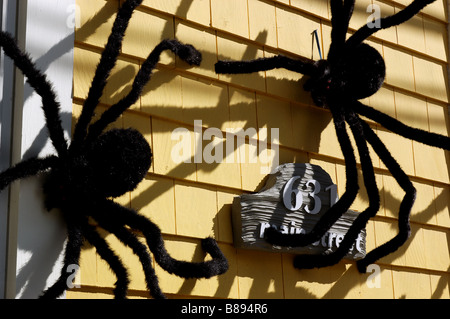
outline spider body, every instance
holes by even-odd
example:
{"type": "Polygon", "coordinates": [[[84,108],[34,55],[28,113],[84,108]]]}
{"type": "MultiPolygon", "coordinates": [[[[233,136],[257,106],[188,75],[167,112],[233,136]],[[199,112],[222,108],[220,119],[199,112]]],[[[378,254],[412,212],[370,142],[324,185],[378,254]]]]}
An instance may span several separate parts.
{"type": "Polygon", "coordinates": [[[137,130],[130,129],[113,129],[102,134],[91,144],[82,148],[77,154],[70,154],[66,158],[59,160],[55,167],[49,172],[43,185],[47,209],[58,208],[62,205],[70,205],[79,200],[79,196],[92,200],[111,197],[118,197],[136,188],[145,176],[151,164],[152,154],[149,144],[137,130]]]}
{"type": "Polygon", "coordinates": [[[409,217],[416,195],[416,190],[408,177],[369,125],[358,116],[362,115],[378,123],[387,129],[403,137],[446,150],[450,150],[450,139],[445,136],[410,127],[395,119],[358,101],[376,93],[383,84],[386,74],[386,68],[383,58],[374,48],[362,42],[379,30],[396,26],[410,19],[422,9],[436,0],[416,0],[394,15],[378,19],[374,24],[380,28],[365,24],[347,39],[345,38],[356,0],[330,0],[332,18],[331,42],[327,58],[316,62],[303,59],[294,59],[281,55],[248,61],[219,61],[215,66],[216,72],[226,74],[241,74],[283,68],[309,76],[304,85],[305,90],[311,92],[312,99],[317,106],[328,108],[332,115],[336,133],[345,160],[346,178],[345,191],[337,203],[326,212],[309,233],[303,234],[283,234],[272,228],[265,232],[266,238],[270,243],[281,246],[306,246],[319,240],[353,203],[359,191],[357,165],[353,147],[346,129],[347,124],[356,143],[360,160],[364,183],[369,199],[369,205],[356,219],[336,251],[326,255],[298,255],[294,260],[294,266],[298,268],[309,268],[330,266],[340,261],[352,246],[360,231],[364,228],[371,217],[375,216],[380,207],[380,197],[367,143],[371,146],[405,193],[398,212],[398,234],[392,239],[368,253],[365,257],[357,262],[359,272],[365,272],[368,265],[393,252],[403,245],[410,235],[409,217]]]}
{"type": "Polygon", "coordinates": [[[144,179],[151,165],[152,151],[144,136],[135,129],[114,129],[104,132],[108,125],[114,121],[128,108],[137,101],[163,51],[169,50],[190,65],[200,65],[202,54],[189,44],[183,44],[175,40],[164,40],[156,46],[143,63],[134,80],[130,91],[118,102],[107,109],[95,123],[90,123],[111,71],[120,53],[122,40],[134,9],[141,4],[142,0],[126,0],[117,13],[110,36],[102,54],[70,143],[65,139],[59,115],[59,104],[48,80],[36,67],[28,55],[22,52],[9,34],[0,31],[0,44],[7,56],[11,58],[28,79],[29,83],[40,96],[50,138],[57,154],[41,158],[34,157],[20,162],[0,174],[0,191],[16,180],[46,172],[43,188],[46,209],[59,208],[67,224],[67,238],[60,278],[42,294],[43,298],[56,298],[66,290],[71,272],[68,267],[79,265],[80,251],[85,240],[95,247],[99,256],[107,262],[117,278],[114,294],[117,299],[126,297],[129,280],[127,270],[119,258],[97,231],[97,225],[111,233],[138,256],[143,268],[147,287],[154,298],[164,298],[156,276],[148,249],[152,252],[156,262],[167,272],[185,278],[207,278],[227,272],[228,262],[213,238],[202,239],[202,248],[212,256],[211,260],[198,263],[175,260],[166,250],[160,229],[151,220],[135,211],[115,203],[112,199],[133,190],[144,179]],[[139,231],[146,238],[147,247],[138,239],[132,230],[139,231]]]}
{"type": "Polygon", "coordinates": [[[318,106],[328,106],[338,99],[342,100],[347,99],[362,99],[371,96],[379,90],[384,81],[386,72],[384,60],[377,50],[365,43],[362,43],[353,48],[345,48],[335,56],[315,62],[313,71],[310,78],[305,82],[304,87],[305,91],[310,91],[314,102],[318,106]]]}

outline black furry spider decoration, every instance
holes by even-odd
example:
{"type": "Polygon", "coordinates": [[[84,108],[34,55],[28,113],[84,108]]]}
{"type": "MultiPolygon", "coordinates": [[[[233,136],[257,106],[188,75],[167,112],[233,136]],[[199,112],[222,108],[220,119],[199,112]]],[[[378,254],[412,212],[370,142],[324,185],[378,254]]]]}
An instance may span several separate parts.
{"type": "Polygon", "coordinates": [[[415,0],[404,9],[393,15],[375,21],[381,28],[370,28],[367,24],[363,26],[346,40],[346,35],[356,0],[331,0],[332,26],[331,43],[327,59],[312,62],[308,60],[296,60],[280,55],[269,58],[262,58],[250,61],[220,61],[215,65],[217,73],[228,74],[248,73],[283,68],[310,76],[303,88],[311,93],[314,103],[318,106],[326,106],[331,111],[338,140],[345,159],[346,173],[346,191],[335,205],[330,208],[308,234],[282,234],[274,229],[266,230],[266,238],[270,243],[283,246],[305,246],[319,240],[325,233],[349,208],[358,193],[357,167],[353,148],[345,127],[345,122],[349,125],[359,153],[364,182],[369,198],[369,207],[361,212],[348,231],[339,248],[333,253],[326,255],[300,255],[295,257],[294,264],[296,268],[309,268],[330,266],[337,263],[346,255],[357,236],[371,217],[375,216],[380,206],[380,197],[367,144],[368,142],[399,184],[405,193],[399,209],[398,224],[399,232],[394,238],[371,251],[362,259],[357,262],[358,271],[365,273],[368,265],[397,250],[410,236],[409,216],[416,196],[416,191],[408,177],[369,125],[358,116],[364,116],[380,124],[389,130],[404,137],[432,146],[450,150],[450,138],[437,134],[410,127],[387,115],[357,101],[372,95],[379,90],[385,79],[385,62],[378,52],[363,41],[379,30],[396,26],[410,19],[426,6],[436,0],[415,0]]]}
{"type": "Polygon", "coordinates": [[[0,45],[28,79],[29,83],[42,98],[43,108],[50,137],[57,154],[43,158],[32,158],[21,162],[0,174],[0,191],[15,180],[25,178],[48,170],[48,173],[43,187],[46,198],[46,209],[59,208],[67,224],[68,234],[64,258],[64,264],[59,278],[56,283],[46,290],[41,297],[55,298],[61,295],[67,288],[66,284],[70,274],[67,268],[72,264],[78,265],[81,248],[85,239],[95,247],[98,253],[109,265],[117,277],[114,292],[116,298],[126,297],[129,280],[127,271],[119,258],[88,221],[91,216],[103,228],[113,234],[139,257],[144,271],[147,286],[153,298],[165,298],[158,282],[147,247],[139,241],[129,228],[141,231],[146,239],[148,247],[153,254],[157,263],[168,272],[184,278],[207,278],[224,273],[228,268],[228,262],[213,238],[202,239],[202,248],[213,257],[208,261],[196,263],[175,260],[167,253],[159,227],[145,217],[112,201],[107,197],[116,197],[134,189],[145,176],[151,164],[152,154],[150,147],[142,135],[134,129],[113,129],[103,133],[108,124],[114,121],[131,105],[136,102],[164,50],[169,50],[191,65],[200,65],[202,55],[190,45],[184,45],[175,40],[163,40],[150,54],[141,67],[133,82],[131,91],[122,99],[103,113],[97,121],[89,125],[110,73],[117,60],[126,28],[135,8],[141,4],[142,0],[126,0],[118,11],[112,30],[96,70],[94,78],[75,129],[70,147],[64,137],[59,111],[60,107],[52,88],[45,75],[38,71],[28,55],[20,50],[11,36],[4,32],[0,33],[0,45]]]}

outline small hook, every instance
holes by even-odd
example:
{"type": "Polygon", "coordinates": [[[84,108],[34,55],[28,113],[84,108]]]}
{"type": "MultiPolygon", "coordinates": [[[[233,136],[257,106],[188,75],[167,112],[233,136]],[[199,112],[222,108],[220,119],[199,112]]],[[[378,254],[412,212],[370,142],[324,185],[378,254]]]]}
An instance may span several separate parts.
{"type": "Polygon", "coordinates": [[[320,59],[322,59],[322,55],[321,48],[319,40],[318,32],[317,32],[318,30],[317,29],[315,30],[311,33],[316,40],[317,48],[318,46],[319,55],[320,59]]]}

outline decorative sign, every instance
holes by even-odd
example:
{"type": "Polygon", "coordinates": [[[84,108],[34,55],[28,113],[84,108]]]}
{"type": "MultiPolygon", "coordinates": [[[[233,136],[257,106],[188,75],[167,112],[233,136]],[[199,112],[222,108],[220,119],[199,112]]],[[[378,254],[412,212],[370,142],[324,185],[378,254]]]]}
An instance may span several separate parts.
{"type": "MultiPolygon", "coordinates": [[[[273,227],[286,234],[296,234],[309,232],[329,208],[338,201],[337,186],[332,182],[331,178],[321,167],[311,164],[291,164],[279,165],[274,174],[269,175],[266,184],[258,193],[250,194],[244,194],[234,199],[232,214],[235,246],[241,248],[278,252],[283,252],[307,254],[324,254],[332,252],[338,248],[349,228],[358,215],[356,212],[349,210],[336,222],[320,240],[308,246],[302,247],[282,247],[269,244],[264,238],[265,229],[273,227]]],[[[345,258],[352,259],[358,259],[366,256],[365,243],[366,233],[363,229],[345,258]]]]}

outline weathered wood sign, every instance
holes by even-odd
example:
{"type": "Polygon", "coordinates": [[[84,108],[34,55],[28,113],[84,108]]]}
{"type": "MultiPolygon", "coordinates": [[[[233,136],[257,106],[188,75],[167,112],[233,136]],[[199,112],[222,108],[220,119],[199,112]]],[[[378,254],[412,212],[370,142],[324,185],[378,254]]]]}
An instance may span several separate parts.
{"type": "MultiPolygon", "coordinates": [[[[329,230],[320,240],[308,246],[302,247],[280,247],[269,244],[264,238],[264,231],[272,226],[286,234],[303,233],[309,232],[328,209],[338,201],[337,187],[332,181],[331,177],[319,166],[311,164],[298,164],[290,163],[279,166],[274,174],[269,175],[265,185],[258,193],[250,194],[244,194],[234,199],[232,212],[234,239],[235,246],[241,248],[278,252],[285,252],[307,254],[322,254],[331,252],[338,248],[346,233],[359,213],[350,210],[345,213],[329,230]]],[[[345,258],[352,259],[362,258],[366,255],[365,246],[366,231],[362,230],[354,244],[345,258]]]]}

